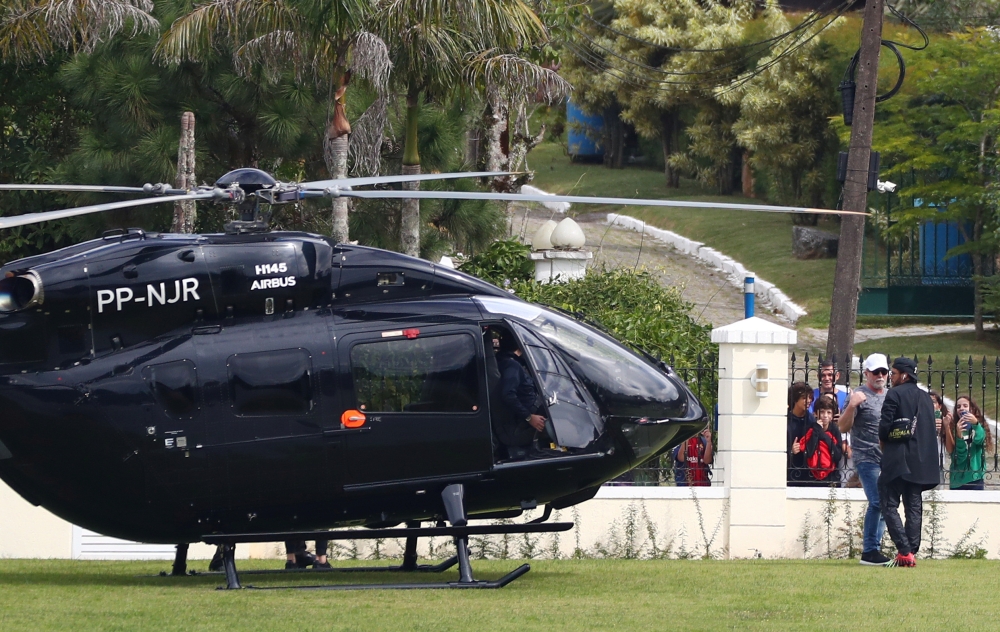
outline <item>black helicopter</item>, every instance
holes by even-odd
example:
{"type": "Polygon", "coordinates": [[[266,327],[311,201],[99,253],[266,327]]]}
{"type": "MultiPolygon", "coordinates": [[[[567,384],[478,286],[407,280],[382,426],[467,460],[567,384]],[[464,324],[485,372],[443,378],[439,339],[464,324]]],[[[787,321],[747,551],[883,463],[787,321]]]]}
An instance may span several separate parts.
{"type": "MultiPolygon", "coordinates": [[[[354,189],[376,183],[499,175],[488,173],[437,174],[283,184],[257,169],[239,169],[194,192],[158,185],[135,187],[0,184],[0,189],[83,191],[144,194],[149,198],[0,219],[0,228],[137,205],[199,199],[236,204],[243,216],[222,234],[188,235],[121,230],[66,248],[0,266],[0,478],[30,502],[87,529],[130,540],[179,544],[175,572],[183,574],[185,543],[200,541],[222,544],[228,587],[240,587],[233,559],[234,543],[309,538],[407,537],[403,570],[428,570],[416,565],[416,536],[455,536],[462,580],[447,585],[490,587],[503,585],[527,570],[525,565],[498,582],[473,581],[464,542],[471,533],[567,530],[570,523],[543,523],[549,512],[591,499],[603,483],[665,452],[707,425],[706,410],[670,367],[640,356],[601,331],[562,313],[523,301],[477,278],[416,258],[303,233],[269,231],[259,207],[321,196],[460,198],[617,203],[693,207],[699,203],[589,197],[354,189]],[[550,449],[530,460],[509,459],[490,422],[499,414],[493,336],[516,339],[543,400],[550,449]],[[542,504],[547,508],[541,523],[521,525],[468,525],[468,518],[513,517],[542,504]],[[370,532],[327,530],[363,524],[370,532]]],[[[811,212],[787,207],[703,204],[712,207],[811,212]]]]}

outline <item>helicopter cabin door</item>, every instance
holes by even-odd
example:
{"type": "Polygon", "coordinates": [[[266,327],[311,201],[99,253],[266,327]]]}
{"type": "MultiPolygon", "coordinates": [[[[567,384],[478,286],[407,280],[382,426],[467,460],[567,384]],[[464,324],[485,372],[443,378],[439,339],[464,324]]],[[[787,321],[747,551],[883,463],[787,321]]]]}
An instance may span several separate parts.
{"type": "Polygon", "coordinates": [[[604,432],[604,424],[597,405],[590,393],[568,366],[561,353],[556,352],[540,337],[519,323],[512,322],[526,356],[527,363],[535,377],[544,399],[544,407],[548,418],[546,432],[557,445],[568,448],[585,449],[604,432]]]}
{"type": "Polygon", "coordinates": [[[492,463],[491,429],[487,403],[482,338],[476,326],[435,326],[421,327],[409,325],[402,328],[344,335],[339,342],[340,365],[345,368],[345,408],[357,418],[346,423],[362,423],[369,429],[346,437],[347,467],[345,473],[345,487],[375,485],[399,481],[442,480],[488,471],[492,463]]]}

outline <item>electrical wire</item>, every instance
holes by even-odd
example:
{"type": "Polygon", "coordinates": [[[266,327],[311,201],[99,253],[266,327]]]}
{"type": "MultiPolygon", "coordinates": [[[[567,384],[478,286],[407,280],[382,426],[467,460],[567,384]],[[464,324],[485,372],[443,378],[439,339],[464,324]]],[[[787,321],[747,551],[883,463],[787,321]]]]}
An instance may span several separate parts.
{"type": "MultiPolygon", "coordinates": [[[[704,53],[715,53],[753,49],[790,38],[794,40],[781,52],[748,73],[723,73],[726,69],[749,66],[754,53],[745,54],[734,60],[699,71],[681,72],[664,70],[624,56],[605,46],[577,27],[573,27],[575,32],[591,47],[648,73],[670,76],[705,76],[725,74],[714,81],[680,81],[651,78],[608,63],[606,57],[575,42],[564,42],[568,49],[588,67],[598,72],[607,72],[624,83],[649,89],[651,84],[658,86],[678,86],[711,90],[727,84],[722,93],[738,89],[806,44],[832,25],[852,5],[852,0],[846,0],[830,8],[813,11],[796,26],[783,33],[764,40],[724,48],[704,49],[688,49],[662,46],[625,33],[589,18],[592,23],[628,40],[657,49],[681,53],[693,52],[704,53]],[[834,16],[819,28],[813,31],[807,30],[832,14],[834,16]]],[[[654,91],[667,92],[653,87],[654,91]]]]}
{"type": "MultiPolygon", "coordinates": [[[[915,51],[920,51],[926,49],[930,42],[928,35],[918,24],[897,9],[893,4],[885,3],[891,13],[901,20],[904,24],[908,24],[918,31],[924,42],[920,45],[912,45],[892,40],[881,39],[881,45],[892,51],[896,58],[899,71],[895,85],[886,93],[882,95],[877,95],[875,99],[876,103],[884,102],[897,94],[904,83],[906,71],[906,63],[898,48],[903,48],[915,51]]],[[[848,84],[854,84],[855,75],[861,52],[859,47],[848,66],[841,84],[842,87],[848,84]]]]}
{"type": "MultiPolygon", "coordinates": [[[[659,45],[628,34],[615,29],[609,25],[601,23],[589,16],[585,18],[595,26],[609,31],[620,37],[628,39],[640,44],[674,52],[686,52],[705,53],[724,52],[766,45],[784,38],[797,31],[807,27],[809,22],[817,20],[830,14],[833,9],[818,9],[809,13],[802,22],[784,33],[776,35],[764,40],[726,47],[707,49],[701,49],[693,48],[689,49],[659,45]]],[[[838,15],[843,13],[853,4],[855,0],[842,0],[836,8],[838,15]]]]}
{"type": "MultiPolygon", "coordinates": [[[[839,12],[825,24],[813,32],[791,43],[782,51],[763,64],[755,67],[752,71],[737,79],[730,75],[714,82],[690,81],[652,80],[648,77],[634,74],[629,75],[624,69],[608,65],[605,58],[573,42],[565,42],[566,46],[591,69],[600,72],[610,72],[619,80],[632,85],[649,89],[651,83],[662,86],[683,86],[706,89],[713,89],[728,83],[720,94],[724,94],[740,88],[754,78],[780,62],[813,39],[833,24],[843,12],[839,12]]],[[[612,52],[598,44],[592,38],[584,36],[587,41],[608,52],[612,52]]],[[[749,59],[745,57],[736,61],[749,64],[749,59]]],[[[652,87],[652,91],[667,92],[669,90],[660,90],[652,87]]],[[[718,67],[705,72],[718,72],[718,67]]]]}

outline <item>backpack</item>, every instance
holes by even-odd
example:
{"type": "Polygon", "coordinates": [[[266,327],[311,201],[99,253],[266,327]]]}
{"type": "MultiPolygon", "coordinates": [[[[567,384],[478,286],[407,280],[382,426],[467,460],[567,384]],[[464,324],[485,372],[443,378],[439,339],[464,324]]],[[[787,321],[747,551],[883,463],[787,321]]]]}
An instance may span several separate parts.
{"type": "MultiPolygon", "coordinates": [[[[826,479],[836,468],[836,463],[833,461],[829,445],[821,439],[817,443],[816,448],[812,454],[807,454],[806,459],[806,464],[814,478],[821,481],[826,479]]],[[[800,445],[804,453],[815,429],[810,428],[801,440],[800,445]]],[[[836,443],[837,439],[828,433],[826,433],[829,438],[832,442],[836,443]]]]}

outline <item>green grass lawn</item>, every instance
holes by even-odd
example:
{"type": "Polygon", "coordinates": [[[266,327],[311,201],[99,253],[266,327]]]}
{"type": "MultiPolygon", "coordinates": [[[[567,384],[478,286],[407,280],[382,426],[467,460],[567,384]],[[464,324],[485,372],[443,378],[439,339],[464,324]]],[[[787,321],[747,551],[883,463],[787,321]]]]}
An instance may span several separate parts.
{"type": "MultiPolygon", "coordinates": [[[[11,632],[26,630],[244,630],[417,630],[556,631],[603,630],[885,630],[991,629],[995,624],[996,606],[992,597],[1000,587],[997,562],[964,560],[920,561],[916,569],[863,568],[854,561],[637,561],[603,560],[532,562],[532,571],[504,589],[487,591],[216,591],[220,577],[159,578],[142,576],[167,568],[168,563],[0,560],[0,630],[11,632]],[[973,576],[976,599],[964,590],[973,576]]],[[[476,562],[474,566],[482,575],[495,577],[517,565],[517,561],[476,562]]],[[[333,578],[342,581],[386,581],[385,577],[348,575],[333,578]]],[[[275,585],[279,580],[252,577],[257,585],[275,585]]],[[[275,567],[277,561],[253,563],[275,567]]]]}
{"type": "MultiPolygon", "coordinates": [[[[835,263],[832,259],[803,261],[793,258],[791,251],[792,219],[784,214],[698,209],[665,209],[645,207],[584,207],[576,205],[573,212],[582,213],[600,211],[627,214],[702,242],[732,257],[765,279],[775,284],[808,311],[809,315],[800,321],[801,325],[823,327],[828,325],[835,263]]],[[[538,147],[529,155],[529,165],[536,173],[534,184],[553,193],[631,197],[663,198],[699,201],[752,202],[741,196],[715,196],[691,181],[683,180],[681,189],[668,189],[661,171],[635,168],[611,170],[597,164],[574,164],[564,155],[561,145],[549,143],[538,147]]],[[[831,220],[822,220],[819,227],[836,233],[840,228],[831,220]]]]}
{"type": "Polygon", "coordinates": [[[953,369],[956,356],[960,359],[963,367],[967,367],[967,362],[970,356],[981,366],[981,357],[986,356],[992,368],[995,357],[1000,356],[1000,331],[993,329],[992,325],[986,325],[986,340],[978,341],[973,332],[965,332],[940,335],[887,338],[860,343],[854,346],[854,353],[864,355],[874,352],[890,354],[894,357],[905,355],[909,357],[919,354],[921,362],[925,362],[928,356],[933,357],[935,368],[943,365],[953,369]]]}

